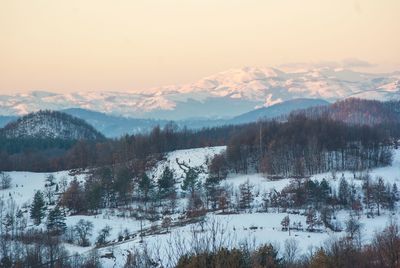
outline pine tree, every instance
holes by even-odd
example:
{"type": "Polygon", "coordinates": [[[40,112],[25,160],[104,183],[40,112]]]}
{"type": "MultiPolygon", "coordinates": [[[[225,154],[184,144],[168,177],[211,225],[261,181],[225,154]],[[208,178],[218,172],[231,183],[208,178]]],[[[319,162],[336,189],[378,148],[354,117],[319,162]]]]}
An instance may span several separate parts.
{"type": "Polygon", "coordinates": [[[211,202],[211,206],[214,211],[217,207],[218,200],[221,193],[221,190],[219,186],[219,178],[208,176],[204,184],[205,191],[206,193],[207,203],[207,207],[209,207],[209,203],[211,202]]]}
{"type": "Polygon", "coordinates": [[[387,206],[388,199],[388,195],[386,191],[386,187],[385,186],[382,178],[380,177],[379,176],[378,181],[375,186],[374,184],[373,191],[373,199],[377,206],[377,211],[378,217],[380,214],[380,208],[383,206],[387,206]]]}
{"type": "Polygon", "coordinates": [[[142,197],[143,201],[147,202],[150,194],[154,187],[152,180],[150,179],[146,173],[143,173],[139,180],[138,187],[141,194],[141,199],[142,197]]]}
{"type": "Polygon", "coordinates": [[[99,246],[105,245],[107,243],[107,239],[110,235],[110,233],[112,229],[110,226],[106,225],[103,229],[101,229],[96,240],[96,245],[99,246]]]}
{"type": "Polygon", "coordinates": [[[374,196],[373,193],[373,188],[372,186],[369,178],[367,178],[365,182],[364,182],[362,187],[364,196],[364,202],[367,208],[368,209],[371,211],[367,213],[373,214],[372,213],[372,204],[374,196]]]}
{"type": "Polygon", "coordinates": [[[398,188],[396,183],[393,183],[392,190],[392,194],[391,192],[392,198],[393,198],[395,202],[399,201],[399,197],[398,188]]]}
{"type": "Polygon", "coordinates": [[[330,195],[331,189],[329,184],[325,178],[321,181],[319,189],[319,193],[318,195],[321,202],[325,203],[328,199],[330,195]]]}
{"type": "Polygon", "coordinates": [[[8,211],[5,216],[2,223],[4,227],[5,233],[8,236],[12,231],[14,227],[15,222],[15,218],[13,214],[9,212],[8,211]]]}
{"type": "Polygon", "coordinates": [[[348,206],[349,199],[350,193],[349,186],[345,178],[343,176],[340,181],[338,193],[338,198],[341,205],[345,207],[348,206]]]}
{"type": "Polygon", "coordinates": [[[124,167],[117,169],[116,173],[111,189],[116,193],[116,197],[117,201],[122,202],[126,204],[128,202],[129,198],[129,193],[131,192],[132,186],[132,173],[129,168],[124,167]]]}
{"type": "Polygon", "coordinates": [[[53,210],[51,210],[48,216],[47,221],[47,230],[52,233],[58,235],[59,235],[65,232],[66,228],[65,217],[63,213],[57,205],[53,210]]]}
{"type": "Polygon", "coordinates": [[[317,217],[315,210],[311,209],[307,211],[306,223],[308,226],[307,225],[307,230],[311,232],[315,231],[315,228],[321,224],[317,217]]]}
{"type": "Polygon", "coordinates": [[[17,235],[19,234],[17,233],[22,233],[24,230],[26,226],[26,219],[24,217],[23,211],[20,209],[19,209],[16,214],[16,225],[17,235]]]}
{"type": "Polygon", "coordinates": [[[37,225],[41,224],[41,222],[45,215],[45,203],[43,195],[41,191],[37,191],[34,196],[34,199],[30,209],[30,215],[33,220],[34,220],[34,224],[37,225]]]}
{"type": "Polygon", "coordinates": [[[244,183],[239,185],[240,196],[239,203],[239,207],[242,209],[250,208],[252,203],[254,199],[254,196],[252,191],[254,186],[250,184],[249,180],[248,180],[244,183]]]}
{"type": "Polygon", "coordinates": [[[164,170],[161,176],[158,181],[158,189],[160,198],[166,198],[172,195],[176,191],[175,186],[174,172],[167,166],[164,170]]]}
{"type": "Polygon", "coordinates": [[[188,192],[193,196],[198,188],[200,188],[198,180],[198,173],[195,169],[190,167],[186,173],[186,174],[185,178],[181,187],[183,191],[188,192]]]}

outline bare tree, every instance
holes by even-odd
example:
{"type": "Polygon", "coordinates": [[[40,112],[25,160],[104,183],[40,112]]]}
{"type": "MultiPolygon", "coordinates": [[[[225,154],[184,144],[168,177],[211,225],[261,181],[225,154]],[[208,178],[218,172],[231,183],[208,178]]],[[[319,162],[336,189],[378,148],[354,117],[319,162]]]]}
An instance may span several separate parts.
{"type": "Polygon", "coordinates": [[[299,248],[299,244],[297,240],[293,238],[285,240],[284,245],[284,258],[288,266],[292,266],[295,262],[298,254],[300,250],[299,248]]]}
{"type": "Polygon", "coordinates": [[[81,219],[80,219],[76,225],[74,226],[74,230],[78,236],[79,238],[79,245],[82,246],[89,246],[90,244],[89,239],[88,239],[92,234],[93,227],[94,227],[92,222],[81,219]]]}
{"type": "Polygon", "coordinates": [[[10,175],[2,172],[0,172],[0,189],[7,189],[11,187],[11,183],[12,179],[10,175]]]}

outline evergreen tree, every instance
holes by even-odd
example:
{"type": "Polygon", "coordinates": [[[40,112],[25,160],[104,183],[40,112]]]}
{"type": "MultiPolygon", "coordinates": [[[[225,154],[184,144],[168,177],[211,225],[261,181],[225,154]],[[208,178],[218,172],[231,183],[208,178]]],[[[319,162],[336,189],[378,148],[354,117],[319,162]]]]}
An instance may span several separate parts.
{"type": "Polygon", "coordinates": [[[379,176],[377,183],[374,185],[373,190],[373,198],[375,203],[377,207],[377,211],[378,217],[380,214],[380,209],[382,206],[385,207],[388,205],[388,194],[382,178],[380,177],[379,176]]]}
{"type": "Polygon", "coordinates": [[[305,184],[306,190],[306,200],[307,204],[315,204],[316,198],[318,195],[317,191],[319,187],[319,185],[318,181],[307,180],[305,184]]]}
{"type": "MultiPolygon", "coordinates": [[[[95,180],[91,179],[87,179],[85,183],[85,188],[84,190],[86,202],[88,209],[89,209],[96,212],[98,209],[104,207],[103,197],[104,191],[104,189],[100,181],[95,180]]],[[[62,204],[68,206],[66,207],[74,206],[72,202],[68,201],[67,200],[66,196],[70,195],[71,189],[72,188],[68,188],[68,189],[62,198],[62,204]]],[[[79,195],[79,188],[75,188],[77,194],[79,195]]]]}
{"type": "Polygon", "coordinates": [[[373,188],[372,186],[369,178],[367,178],[363,184],[362,186],[364,197],[364,202],[368,210],[370,210],[369,214],[372,214],[372,208],[373,210],[372,204],[374,197],[373,188]]]}
{"type": "Polygon", "coordinates": [[[396,183],[393,183],[391,194],[393,199],[395,202],[399,201],[399,195],[398,188],[396,183]]]}
{"type": "Polygon", "coordinates": [[[190,167],[186,173],[186,174],[185,178],[181,187],[183,191],[188,192],[193,196],[195,194],[196,190],[200,188],[200,185],[198,179],[198,173],[195,169],[190,167]]]}
{"type": "Polygon", "coordinates": [[[320,201],[324,203],[328,200],[329,196],[330,196],[331,188],[329,184],[325,178],[321,181],[318,195],[320,201]]]}
{"type": "Polygon", "coordinates": [[[110,235],[110,233],[112,229],[110,226],[106,225],[103,229],[101,229],[96,240],[96,245],[99,246],[105,245],[107,243],[107,239],[110,235]]]}
{"type": "Polygon", "coordinates": [[[239,207],[242,209],[250,208],[252,203],[254,199],[254,196],[252,191],[254,187],[252,184],[251,185],[248,179],[245,183],[239,185],[240,196],[239,203],[239,207]]]}
{"type": "Polygon", "coordinates": [[[41,191],[37,191],[34,196],[33,202],[30,209],[30,215],[33,220],[35,225],[37,225],[41,224],[43,217],[44,219],[45,213],[45,203],[43,195],[41,191]]]}
{"type": "Polygon", "coordinates": [[[308,210],[306,218],[307,230],[311,232],[315,231],[315,228],[319,226],[321,223],[318,219],[315,210],[311,209],[309,210],[308,210]]]}
{"type": "Polygon", "coordinates": [[[338,192],[338,197],[339,201],[342,206],[347,207],[349,204],[350,191],[349,186],[345,178],[343,176],[340,181],[338,192]]]}
{"type": "Polygon", "coordinates": [[[175,185],[174,172],[167,166],[164,170],[161,176],[158,181],[158,189],[160,198],[166,198],[174,194],[176,190],[175,185]]]}
{"type": "Polygon", "coordinates": [[[123,202],[126,204],[129,198],[128,198],[132,188],[132,173],[128,168],[124,167],[122,167],[117,170],[115,178],[113,185],[113,191],[115,191],[117,195],[117,198],[119,202],[123,202]]]}
{"type": "Polygon", "coordinates": [[[217,205],[221,192],[221,190],[219,186],[219,179],[220,178],[208,176],[204,184],[205,191],[206,193],[207,203],[207,207],[209,207],[209,203],[211,202],[211,206],[214,211],[217,207],[217,205]]]}
{"type": "Polygon", "coordinates": [[[13,214],[9,212],[5,214],[5,216],[2,223],[4,227],[5,234],[8,235],[11,233],[14,227],[15,223],[15,218],[13,214]]]}
{"type": "Polygon", "coordinates": [[[146,202],[148,199],[150,194],[154,187],[152,180],[150,179],[146,173],[143,173],[139,180],[138,185],[139,190],[141,195],[141,199],[146,202]]]}
{"type": "Polygon", "coordinates": [[[24,217],[23,211],[20,209],[19,209],[16,214],[16,228],[18,233],[22,233],[24,230],[26,226],[26,219],[24,217]]]}
{"type": "Polygon", "coordinates": [[[57,205],[53,210],[50,211],[47,220],[47,230],[52,233],[59,235],[65,232],[66,228],[65,217],[63,213],[57,205]]]}

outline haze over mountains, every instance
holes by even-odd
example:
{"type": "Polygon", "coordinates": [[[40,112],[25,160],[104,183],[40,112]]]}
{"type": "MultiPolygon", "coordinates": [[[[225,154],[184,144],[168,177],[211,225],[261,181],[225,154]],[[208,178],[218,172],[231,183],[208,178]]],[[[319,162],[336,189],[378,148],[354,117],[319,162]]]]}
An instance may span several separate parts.
{"type": "MultiPolygon", "coordinates": [[[[113,115],[79,108],[72,108],[59,111],[83,120],[90,124],[107,137],[119,137],[126,134],[143,133],[150,131],[157,125],[162,127],[172,121],[166,120],[161,120],[137,118],[133,118],[113,115]]],[[[265,107],[259,108],[232,118],[226,119],[192,119],[180,120],[173,122],[180,128],[186,127],[190,129],[200,129],[204,127],[212,127],[226,125],[233,125],[246,123],[256,121],[260,119],[270,119],[287,115],[291,112],[299,109],[303,109],[330,104],[328,102],[320,99],[295,99],[265,107]]],[[[0,128],[18,119],[18,116],[0,116],[0,128]]]]}
{"type": "Polygon", "coordinates": [[[400,100],[400,72],[381,74],[362,73],[340,68],[323,67],[285,71],[274,68],[266,68],[247,67],[239,69],[233,69],[212,75],[190,84],[178,86],[167,86],[142,90],[119,92],[113,92],[107,91],[97,92],[56,93],[41,91],[35,91],[10,95],[0,95],[0,127],[28,113],[46,109],[61,111],[73,116],[84,120],[108,137],[118,137],[125,134],[142,133],[150,130],[157,125],[163,126],[173,119],[180,128],[186,126],[192,129],[232,124],[238,124],[257,121],[262,118],[273,118],[286,115],[295,110],[326,105],[333,102],[351,97],[384,101],[391,100],[400,100]]]}
{"type": "Polygon", "coordinates": [[[191,84],[166,86],[142,90],[131,90],[123,92],[92,92],[56,93],[38,91],[0,96],[0,115],[20,115],[43,109],[59,110],[73,108],[79,108],[117,115],[138,118],[148,118],[168,120],[178,120],[198,118],[218,119],[231,118],[255,109],[298,98],[306,98],[323,99],[330,102],[350,97],[355,97],[384,100],[400,99],[400,72],[381,74],[368,74],[337,68],[323,67],[287,72],[274,68],[266,68],[246,67],[239,69],[233,69],[212,75],[191,84]]]}

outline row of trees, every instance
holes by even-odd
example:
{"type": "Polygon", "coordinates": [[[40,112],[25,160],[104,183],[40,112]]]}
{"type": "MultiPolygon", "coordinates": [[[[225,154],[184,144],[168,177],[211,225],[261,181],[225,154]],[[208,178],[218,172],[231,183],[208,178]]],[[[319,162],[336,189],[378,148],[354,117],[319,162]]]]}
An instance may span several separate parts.
{"type": "Polygon", "coordinates": [[[309,119],[301,115],[290,116],[287,122],[282,123],[274,122],[262,122],[249,126],[238,132],[229,140],[226,157],[231,169],[236,172],[245,173],[256,170],[272,175],[302,177],[332,170],[360,170],[391,164],[391,152],[392,138],[385,130],[378,127],[358,126],[350,126],[338,121],[333,121],[327,118],[309,119]]]}
{"type": "Polygon", "coordinates": [[[91,140],[69,141],[70,140],[32,138],[32,139],[21,138],[9,139],[0,137],[0,170],[6,171],[15,170],[47,172],[71,169],[92,167],[107,166],[132,162],[137,170],[143,172],[145,166],[157,159],[164,153],[173,150],[219,145],[225,145],[230,134],[236,131],[236,127],[231,126],[198,130],[179,129],[175,123],[170,123],[161,128],[157,126],[150,133],[144,134],[127,135],[117,139],[108,139],[95,141],[91,140]]]}
{"type": "Polygon", "coordinates": [[[258,169],[272,174],[293,175],[313,174],[317,172],[334,169],[360,169],[384,165],[390,162],[390,153],[387,146],[400,135],[400,127],[396,124],[371,127],[365,126],[349,126],[343,123],[325,118],[309,119],[301,115],[290,116],[287,122],[280,122],[274,121],[253,123],[237,126],[226,126],[210,128],[199,130],[178,129],[177,124],[169,123],[162,128],[156,127],[147,134],[127,135],[118,139],[93,141],[73,141],[30,139],[3,140],[0,144],[0,170],[51,171],[121,164],[128,162],[134,162],[137,172],[144,171],[144,167],[160,157],[163,153],[173,150],[209,146],[228,145],[227,156],[231,168],[237,172],[247,172],[251,169],[258,169]],[[17,148],[7,148],[14,144],[17,148]]]}

